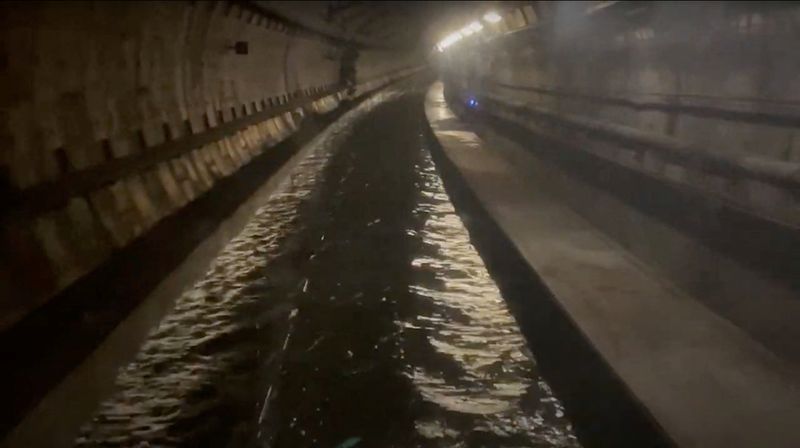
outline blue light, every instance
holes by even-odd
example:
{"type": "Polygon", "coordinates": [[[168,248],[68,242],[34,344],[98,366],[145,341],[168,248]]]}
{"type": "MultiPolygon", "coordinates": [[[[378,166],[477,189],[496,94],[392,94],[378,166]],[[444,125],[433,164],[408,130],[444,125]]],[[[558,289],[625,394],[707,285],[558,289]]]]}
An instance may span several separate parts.
{"type": "Polygon", "coordinates": [[[470,97],[467,101],[467,106],[473,109],[475,109],[478,107],[479,103],[474,97],[470,97]]]}

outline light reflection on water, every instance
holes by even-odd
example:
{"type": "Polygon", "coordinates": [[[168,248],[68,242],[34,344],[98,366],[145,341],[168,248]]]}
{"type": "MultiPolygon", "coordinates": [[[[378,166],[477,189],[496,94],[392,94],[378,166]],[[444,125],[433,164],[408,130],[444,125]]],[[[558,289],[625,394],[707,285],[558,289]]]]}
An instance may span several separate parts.
{"type": "Polygon", "coordinates": [[[251,404],[254,394],[253,371],[259,370],[258,359],[272,348],[271,338],[285,330],[287,317],[291,314],[292,303],[269,293],[289,278],[283,278],[279,269],[267,270],[268,263],[280,254],[287,239],[298,228],[298,209],[310,194],[331,153],[352,130],[354,122],[386,98],[378,96],[330,127],[323,136],[314,140],[312,150],[291,173],[288,179],[256,214],[239,235],[230,242],[212,264],[203,278],[176,300],[174,308],[150,335],[133,362],[122,368],[117,379],[117,393],[101,405],[94,418],[83,427],[75,446],[241,446],[249,443],[251,404]]]}
{"type": "Polygon", "coordinates": [[[251,321],[241,321],[242,308],[257,308],[270,288],[271,274],[265,270],[268,260],[276,256],[296,221],[296,209],[314,183],[314,177],[326,160],[326,155],[312,155],[301,164],[290,191],[273,196],[236,239],[231,242],[215,261],[204,278],[178,299],[174,309],[150,336],[133,362],[122,370],[117,380],[118,393],[103,404],[95,419],[84,428],[82,437],[77,440],[78,446],[111,445],[128,446],[147,441],[155,446],[189,446],[185,441],[192,439],[193,425],[235,423],[231,421],[220,422],[211,414],[225,411],[223,404],[224,400],[237,400],[235,388],[226,389],[214,383],[218,374],[233,374],[230,380],[235,383],[238,375],[247,374],[246,370],[258,368],[253,362],[253,339],[259,340],[260,327],[290,313],[290,304],[273,303],[264,315],[254,315],[251,321]]]}
{"type": "Polygon", "coordinates": [[[406,98],[377,108],[378,99],[365,107],[377,109],[352,130],[342,123],[294,172],[291,186],[272,198],[214,263],[205,278],[179,299],[174,310],[150,337],[134,361],[118,377],[119,392],[104,404],[76,442],[81,446],[209,446],[333,447],[348,442],[357,446],[484,447],[578,446],[562,408],[539,375],[518,328],[446,194],[420,136],[419,98],[406,98]]]}
{"type": "Polygon", "coordinates": [[[437,405],[444,412],[432,419],[420,419],[415,425],[423,436],[448,442],[439,446],[483,446],[480,440],[500,446],[578,446],[560,403],[555,399],[549,387],[537,374],[534,360],[528,351],[524,340],[499,291],[469,239],[469,235],[449,199],[428,153],[424,152],[419,169],[421,173],[421,190],[417,210],[428,217],[421,232],[424,248],[411,263],[424,280],[411,285],[410,289],[419,300],[428,301],[433,305],[427,312],[398,323],[406,332],[421,332],[433,348],[458,366],[457,375],[443,373],[424,358],[414,365],[410,365],[407,374],[425,399],[437,405]],[[449,422],[451,414],[462,418],[468,414],[471,421],[467,434],[453,428],[449,422]],[[465,440],[473,441],[470,445],[459,444],[465,440]]]}

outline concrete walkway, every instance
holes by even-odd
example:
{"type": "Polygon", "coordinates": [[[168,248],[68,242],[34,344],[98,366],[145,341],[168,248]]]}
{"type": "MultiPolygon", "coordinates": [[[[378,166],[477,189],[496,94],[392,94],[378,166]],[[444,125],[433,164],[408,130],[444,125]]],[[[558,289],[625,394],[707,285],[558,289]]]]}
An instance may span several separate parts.
{"type": "Polygon", "coordinates": [[[451,112],[444,101],[442,83],[435,83],[429,91],[426,100],[426,115],[445,154],[458,169],[464,182],[550,290],[560,306],[677,446],[710,448],[753,447],[800,447],[800,393],[795,372],[738,328],[657,277],[573,211],[544,192],[530,169],[538,163],[530,153],[508,140],[493,137],[490,144],[481,139],[451,112]]]}

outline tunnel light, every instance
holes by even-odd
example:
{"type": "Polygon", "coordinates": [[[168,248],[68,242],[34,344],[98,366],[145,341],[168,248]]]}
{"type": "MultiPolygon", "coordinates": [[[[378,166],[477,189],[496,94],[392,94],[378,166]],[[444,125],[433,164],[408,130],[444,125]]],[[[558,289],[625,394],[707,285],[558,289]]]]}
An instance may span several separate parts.
{"type": "Polygon", "coordinates": [[[442,52],[449,47],[464,38],[481,31],[483,29],[483,25],[478,21],[474,21],[462,28],[462,29],[447,36],[436,45],[436,49],[440,52],[442,52]]]}
{"type": "Polygon", "coordinates": [[[440,52],[457,42],[463,38],[462,32],[456,32],[446,36],[442,41],[441,40],[437,46],[440,52]]]}
{"type": "Polygon", "coordinates": [[[474,21],[469,24],[463,28],[462,27],[461,34],[468,36],[480,31],[483,29],[483,25],[479,22],[478,21],[474,21]]]}
{"type": "Polygon", "coordinates": [[[483,17],[484,20],[490,23],[496,23],[501,22],[502,18],[497,12],[493,11],[486,13],[483,17]]]}

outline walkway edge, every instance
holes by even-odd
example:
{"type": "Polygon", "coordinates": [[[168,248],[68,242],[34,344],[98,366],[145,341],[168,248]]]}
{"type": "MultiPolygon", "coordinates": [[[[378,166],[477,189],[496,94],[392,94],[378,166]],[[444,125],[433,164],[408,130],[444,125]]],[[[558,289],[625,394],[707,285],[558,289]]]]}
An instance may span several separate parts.
{"type": "Polygon", "coordinates": [[[684,447],[800,447],[800,392],[791,370],[742,331],[693,300],[664,285],[573,211],[542,192],[528,171],[502,156],[502,152],[513,151],[515,161],[534,157],[511,144],[491,148],[452,113],[444,101],[443,86],[439,81],[429,90],[426,100],[426,115],[444,154],[455,167],[462,180],[551,292],[561,308],[636,398],[677,445],[684,447]]]}

